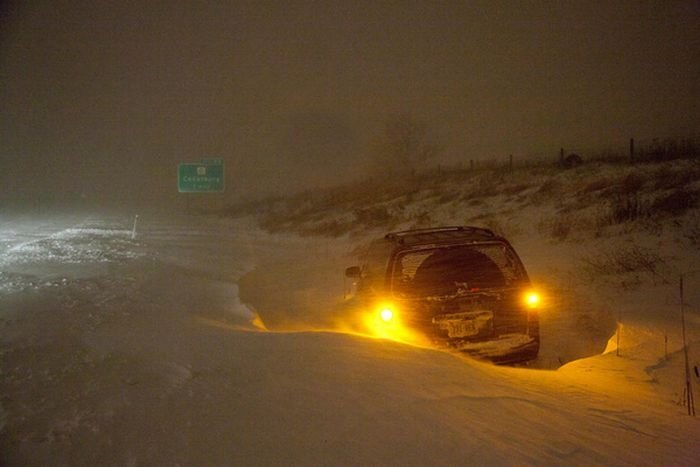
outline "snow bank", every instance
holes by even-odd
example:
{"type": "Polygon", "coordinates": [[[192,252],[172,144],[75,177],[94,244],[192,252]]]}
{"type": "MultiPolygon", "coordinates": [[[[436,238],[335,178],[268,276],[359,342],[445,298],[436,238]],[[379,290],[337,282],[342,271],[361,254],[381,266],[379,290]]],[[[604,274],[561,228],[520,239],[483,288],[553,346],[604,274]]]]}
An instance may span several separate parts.
{"type": "MultiPolygon", "coordinates": [[[[11,465],[235,464],[386,465],[465,464],[691,465],[697,462],[700,425],[686,414],[682,402],[684,367],[678,332],[676,285],[644,272],[593,275],[580,269],[581,260],[604,247],[613,251],[622,237],[650,249],[657,243],[676,245],[677,261],[667,252],[662,257],[671,269],[694,262],[697,255],[672,227],[660,232],[626,232],[612,239],[576,235],[574,240],[541,238],[527,218],[537,219],[539,207],[509,204],[503,225],[517,226],[513,240],[549,305],[543,312],[543,367],[557,370],[498,367],[450,353],[380,339],[323,331],[322,321],[333,301],[343,297],[343,268],[356,263],[348,252],[368,239],[348,236],[333,240],[266,234],[247,221],[184,216],[141,216],[136,240],[125,235],[132,217],[83,219],[77,227],[46,219],[46,234],[33,239],[38,246],[0,257],[0,349],[0,463],[11,465]],[[622,322],[620,355],[605,346],[614,334],[616,321],[622,322]],[[75,276],[68,261],[46,261],[52,256],[75,259],[84,273],[75,276]],[[97,248],[106,256],[85,254],[97,248]]],[[[691,361],[697,365],[700,322],[689,283],[687,324],[691,361]]],[[[453,202],[440,214],[466,218],[489,205],[464,207],[453,202]]],[[[4,245],[17,245],[30,239],[21,228],[5,237],[4,245]]],[[[534,195],[539,187],[529,184],[524,190],[534,195]]]]}

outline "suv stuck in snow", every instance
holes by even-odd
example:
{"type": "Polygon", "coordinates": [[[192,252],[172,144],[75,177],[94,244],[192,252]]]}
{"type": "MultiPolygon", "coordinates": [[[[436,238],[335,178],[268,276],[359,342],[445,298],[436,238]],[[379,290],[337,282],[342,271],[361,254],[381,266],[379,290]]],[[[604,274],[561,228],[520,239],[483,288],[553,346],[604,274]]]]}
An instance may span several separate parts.
{"type": "Polygon", "coordinates": [[[532,290],[529,278],[520,259],[508,241],[487,229],[463,226],[393,232],[371,242],[360,265],[347,268],[344,274],[355,281],[355,293],[351,301],[353,308],[359,308],[375,315],[379,323],[389,326],[400,320],[402,326],[420,333],[439,346],[445,346],[499,363],[510,363],[527,361],[535,358],[539,350],[539,318],[537,313],[538,297],[532,290]]]}

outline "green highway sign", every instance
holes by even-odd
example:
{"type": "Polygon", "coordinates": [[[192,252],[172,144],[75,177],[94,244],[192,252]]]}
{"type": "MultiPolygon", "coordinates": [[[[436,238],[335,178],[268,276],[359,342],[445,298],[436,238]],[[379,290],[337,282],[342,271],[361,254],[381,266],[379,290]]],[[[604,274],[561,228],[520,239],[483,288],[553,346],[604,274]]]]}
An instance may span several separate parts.
{"type": "Polygon", "coordinates": [[[183,163],[178,165],[178,191],[182,193],[205,192],[224,192],[224,165],[222,160],[205,160],[205,161],[190,163],[183,163]]]}

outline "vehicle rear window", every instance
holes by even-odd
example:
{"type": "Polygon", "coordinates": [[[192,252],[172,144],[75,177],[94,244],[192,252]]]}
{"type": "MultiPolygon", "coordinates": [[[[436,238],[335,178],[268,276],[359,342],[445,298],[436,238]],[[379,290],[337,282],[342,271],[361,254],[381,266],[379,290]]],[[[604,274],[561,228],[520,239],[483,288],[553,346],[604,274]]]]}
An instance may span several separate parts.
{"type": "Polygon", "coordinates": [[[509,286],[522,279],[523,273],[516,255],[510,247],[501,243],[449,246],[410,251],[399,254],[394,262],[392,274],[392,289],[395,295],[406,297],[420,297],[443,296],[484,289],[509,286]]]}

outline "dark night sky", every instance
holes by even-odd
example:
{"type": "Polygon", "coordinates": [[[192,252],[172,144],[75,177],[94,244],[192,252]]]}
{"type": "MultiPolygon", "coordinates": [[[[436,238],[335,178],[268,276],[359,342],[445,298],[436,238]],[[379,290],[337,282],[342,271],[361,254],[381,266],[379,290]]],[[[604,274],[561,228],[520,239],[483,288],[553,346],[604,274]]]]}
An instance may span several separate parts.
{"type": "Polygon", "coordinates": [[[443,149],[440,162],[554,152],[561,146],[582,148],[623,144],[630,137],[647,138],[700,133],[700,1],[622,1],[324,2],[47,1],[5,3],[0,24],[0,177],[6,197],[47,193],[112,197],[127,194],[174,197],[176,163],[217,157],[226,160],[231,197],[277,190],[294,190],[354,177],[365,171],[369,143],[389,114],[403,111],[425,122],[443,149]]]}

